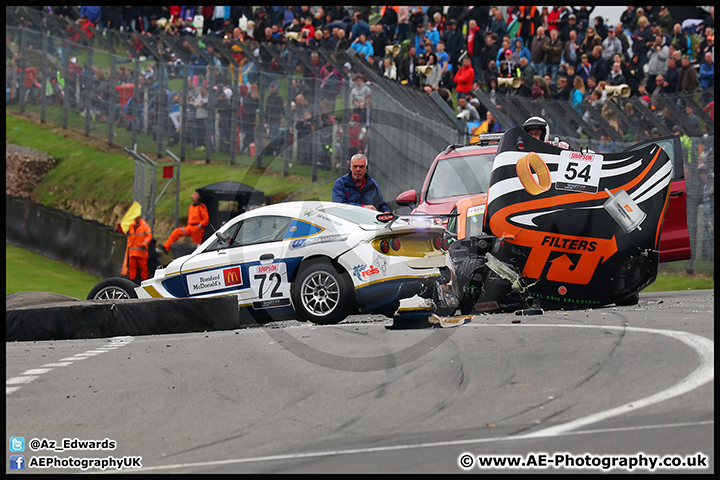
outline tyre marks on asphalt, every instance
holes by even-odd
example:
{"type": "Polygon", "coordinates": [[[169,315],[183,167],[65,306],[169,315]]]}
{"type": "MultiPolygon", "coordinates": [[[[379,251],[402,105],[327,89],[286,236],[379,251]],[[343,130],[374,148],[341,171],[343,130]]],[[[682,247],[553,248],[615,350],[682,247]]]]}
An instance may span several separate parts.
{"type": "Polygon", "coordinates": [[[100,347],[94,348],[85,352],[76,354],[69,357],[63,358],[56,362],[44,364],[39,368],[30,369],[23,372],[17,376],[6,379],[6,395],[9,395],[19,390],[22,386],[35,380],[42,375],[51,371],[55,368],[65,367],[70,365],[77,361],[83,360],[111,351],[128,344],[133,340],[133,337],[125,336],[111,338],[108,343],[100,347]]]}
{"type": "Polygon", "coordinates": [[[605,432],[643,430],[658,428],[672,428],[713,424],[714,420],[663,425],[652,425],[590,430],[577,430],[604,420],[636,411],[641,408],[656,404],[689,392],[714,380],[714,341],[688,332],[624,326],[536,324],[519,326],[482,324],[482,327],[519,328],[582,328],[620,331],[622,336],[629,332],[664,336],[680,341],[690,347],[699,356],[699,366],[678,383],[653,395],[639,399],[631,403],[592,414],[578,419],[528,433],[497,437],[452,440],[410,444],[400,444],[340,450],[305,452],[242,458],[230,458],[222,460],[141,467],[142,472],[215,467],[261,462],[292,461],[332,456],[431,448],[524,440],[534,438],[587,434],[605,432]]]}

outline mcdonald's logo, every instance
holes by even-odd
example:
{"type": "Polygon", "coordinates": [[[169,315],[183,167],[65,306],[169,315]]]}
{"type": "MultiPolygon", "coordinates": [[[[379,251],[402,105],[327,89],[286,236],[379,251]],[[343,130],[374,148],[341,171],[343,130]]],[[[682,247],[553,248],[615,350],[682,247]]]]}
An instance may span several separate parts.
{"type": "Polygon", "coordinates": [[[242,284],[242,280],[239,266],[229,269],[223,270],[224,281],[226,286],[229,286],[242,284]]]}

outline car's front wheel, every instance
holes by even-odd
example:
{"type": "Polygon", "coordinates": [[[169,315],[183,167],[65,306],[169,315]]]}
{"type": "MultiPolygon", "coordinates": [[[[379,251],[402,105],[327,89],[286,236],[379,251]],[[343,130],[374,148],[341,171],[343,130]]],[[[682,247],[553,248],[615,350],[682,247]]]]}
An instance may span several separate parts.
{"type": "Polygon", "coordinates": [[[135,290],[136,284],[132,281],[123,277],[111,277],[101,281],[93,287],[87,297],[88,300],[121,300],[133,298],[138,298],[135,290]]]}
{"type": "Polygon", "coordinates": [[[335,324],[345,319],[355,302],[352,282],[344,275],[338,272],[328,259],[313,259],[303,263],[292,286],[292,295],[295,309],[303,319],[318,324],[335,324]]]}

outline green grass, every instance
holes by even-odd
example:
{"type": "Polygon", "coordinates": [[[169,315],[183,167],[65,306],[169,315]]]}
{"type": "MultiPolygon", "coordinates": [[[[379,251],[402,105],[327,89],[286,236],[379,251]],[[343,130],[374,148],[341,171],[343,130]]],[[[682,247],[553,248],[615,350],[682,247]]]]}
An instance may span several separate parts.
{"type": "Polygon", "coordinates": [[[657,280],[643,291],[645,292],[660,292],[669,291],[692,290],[714,289],[714,282],[712,279],[700,278],[696,278],[678,275],[668,274],[658,274],[657,280]]]}
{"type": "MultiPolygon", "coordinates": [[[[50,155],[59,162],[34,191],[39,203],[111,225],[119,220],[118,211],[124,213],[133,200],[134,162],[119,146],[111,148],[101,139],[87,138],[81,133],[67,131],[55,125],[35,123],[6,112],[6,143],[33,147],[50,155]]],[[[187,159],[180,167],[180,216],[185,215],[191,193],[196,189],[219,181],[233,180],[261,190],[275,203],[289,198],[293,200],[330,200],[332,183],[337,174],[332,172],[318,172],[318,182],[311,182],[310,167],[294,165],[288,177],[282,175],[282,160],[264,159],[262,168],[258,168],[250,157],[240,156],[236,165],[214,160],[211,164],[205,164],[203,159],[187,159]]],[[[174,180],[156,206],[155,220],[174,219],[176,190],[174,180]]],[[[156,195],[160,193],[169,180],[162,178],[162,166],[175,164],[168,155],[158,160],[156,195]]],[[[138,150],[155,159],[153,142],[139,143],[138,150]]]]}
{"type": "Polygon", "coordinates": [[[76,269],[60,262],[55,261],[23,249],[6,244],[6,295],[17,292],[28,291],[48,292],[60,294],[84,300],[92,288],[100,279],[94,276],[76,269]]]}

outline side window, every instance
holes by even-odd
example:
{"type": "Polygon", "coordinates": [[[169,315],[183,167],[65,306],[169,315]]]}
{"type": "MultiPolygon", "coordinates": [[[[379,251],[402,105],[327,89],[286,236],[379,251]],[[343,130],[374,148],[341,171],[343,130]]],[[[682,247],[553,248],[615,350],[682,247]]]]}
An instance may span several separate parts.
{"type": "Polygon", "coordinates": [[[228,248],[232,246],[238,246],[234,239],[236,237],[238,230],[242,223],[243,222],[238,222],[225,232],[230,242],[224,242],[219,239],[215,235],[213,242],[205,249],[205,253],[206,252],[216,251],[228,248]]]}
{"type": "Polygon", "coordinates": [[[291,222],[291,218],[275,216],[264,216],[246,219],[242,224],[238,233],[235,237],[235,244],[242,246],[277,241],[282,240],[291,222]]]}

